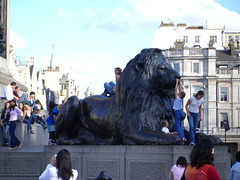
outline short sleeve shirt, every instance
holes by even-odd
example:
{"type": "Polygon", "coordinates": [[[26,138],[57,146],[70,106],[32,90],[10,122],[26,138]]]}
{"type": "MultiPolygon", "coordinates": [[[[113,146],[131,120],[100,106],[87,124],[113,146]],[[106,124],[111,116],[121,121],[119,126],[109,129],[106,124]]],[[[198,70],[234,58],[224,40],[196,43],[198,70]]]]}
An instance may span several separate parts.
{"type": "Polygon", "coordinates": [[[195,113],[199,113],[199,108],[203,103],[203,98],[202,98],[198,100],[198,98],[197,100],[195,96],[191,96],[189,100],[192,102],[189,104],[189,111],[195,113]]]}

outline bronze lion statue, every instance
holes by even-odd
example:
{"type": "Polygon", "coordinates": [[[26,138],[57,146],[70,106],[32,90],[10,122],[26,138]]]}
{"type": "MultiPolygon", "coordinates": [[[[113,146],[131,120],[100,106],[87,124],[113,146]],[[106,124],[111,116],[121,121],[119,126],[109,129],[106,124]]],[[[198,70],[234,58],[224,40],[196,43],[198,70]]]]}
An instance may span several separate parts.
{"type": "Polygon", "coordinates": [[[174,125],[174,113],[172,108],[174,97],[174,90],[176,79],[181,77],[176,71],[175,72],[165,60],[160,49],[152,49],[143,49],[136,57],[129,61],[117,83],[115,95],[109,98],[99,95],[90,96],[80,101],[75,95],[69,98],[62,108],[58,116],[56,124],[56,136],[58,144],[70,144],[101,145],[114,144],[118,145],[125,144],[181,144],[181,139],[176,135],[170,134],[166,134],[161,131],[160,122],[164,119],[168,120],[170,130],[174,125]]]}

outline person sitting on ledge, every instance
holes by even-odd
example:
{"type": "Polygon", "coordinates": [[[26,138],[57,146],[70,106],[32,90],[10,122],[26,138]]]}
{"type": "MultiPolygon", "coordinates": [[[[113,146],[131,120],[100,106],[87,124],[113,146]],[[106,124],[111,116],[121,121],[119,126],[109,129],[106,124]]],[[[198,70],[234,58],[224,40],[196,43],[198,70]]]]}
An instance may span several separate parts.
{"type": "Polygon", "coordinates": [[[39,110],[38,106],[34,106],[32,115],[29,117],[28,121],[32,124],[44,126],[43,127],[45,130],[47,127],[47,125],[42,121],[40,116],[39,115],[40,110],[39,110]]]}
{"type": "MultiPolygon", "coordinates": [[[[103,93],[100,95],[107,96],[113,96],[115,94],[116,86],[117,85],[112,81],[108,83],[106,82],[104,83],[104,87],[105,89],[103,93]]],[[[115,81],[117,84],[118,79],[119,79],[122,72],[122,69],[118,67],[116,68],[115,69],[115,81]]]]}
{"type": "Polygon", "coordinates": [[[170,132],[168,128],[169,124],[167,120],[162,120],[160,124],[160,125],[162,129],[161,128],[162,132],[163,132],[167,134],[177,134],[177,132],[170,132]]]}

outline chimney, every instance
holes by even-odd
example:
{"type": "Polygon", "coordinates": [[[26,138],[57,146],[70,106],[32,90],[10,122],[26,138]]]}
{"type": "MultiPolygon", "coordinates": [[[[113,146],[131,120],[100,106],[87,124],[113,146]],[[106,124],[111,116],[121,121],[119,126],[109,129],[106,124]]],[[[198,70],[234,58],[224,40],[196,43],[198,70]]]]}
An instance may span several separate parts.
{"type": "Polygon", "coordinates": [[[213,48],[214,43],[211,37],[209,43],[209,48],[213,48]]]}
{"type": "Polygon", "coordinates": [[[232,38],[229,43],[230,49],[230,55],[232,56],[234,53],[234,40],[232,38]]]}

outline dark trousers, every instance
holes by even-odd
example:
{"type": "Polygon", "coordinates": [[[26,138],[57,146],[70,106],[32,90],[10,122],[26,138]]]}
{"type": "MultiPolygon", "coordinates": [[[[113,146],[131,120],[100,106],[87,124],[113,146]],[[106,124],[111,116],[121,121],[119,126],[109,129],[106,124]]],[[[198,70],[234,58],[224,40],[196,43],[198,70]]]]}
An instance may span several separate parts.
{"type": "Polygon", "coordinates": [[[10,121],[10,125],[9,129],[10,133],[10,147],[15,147],[20,145],[20,143],[21,143],[15,135],[15,130],[17,125],[17,121],[10,121]]]}

